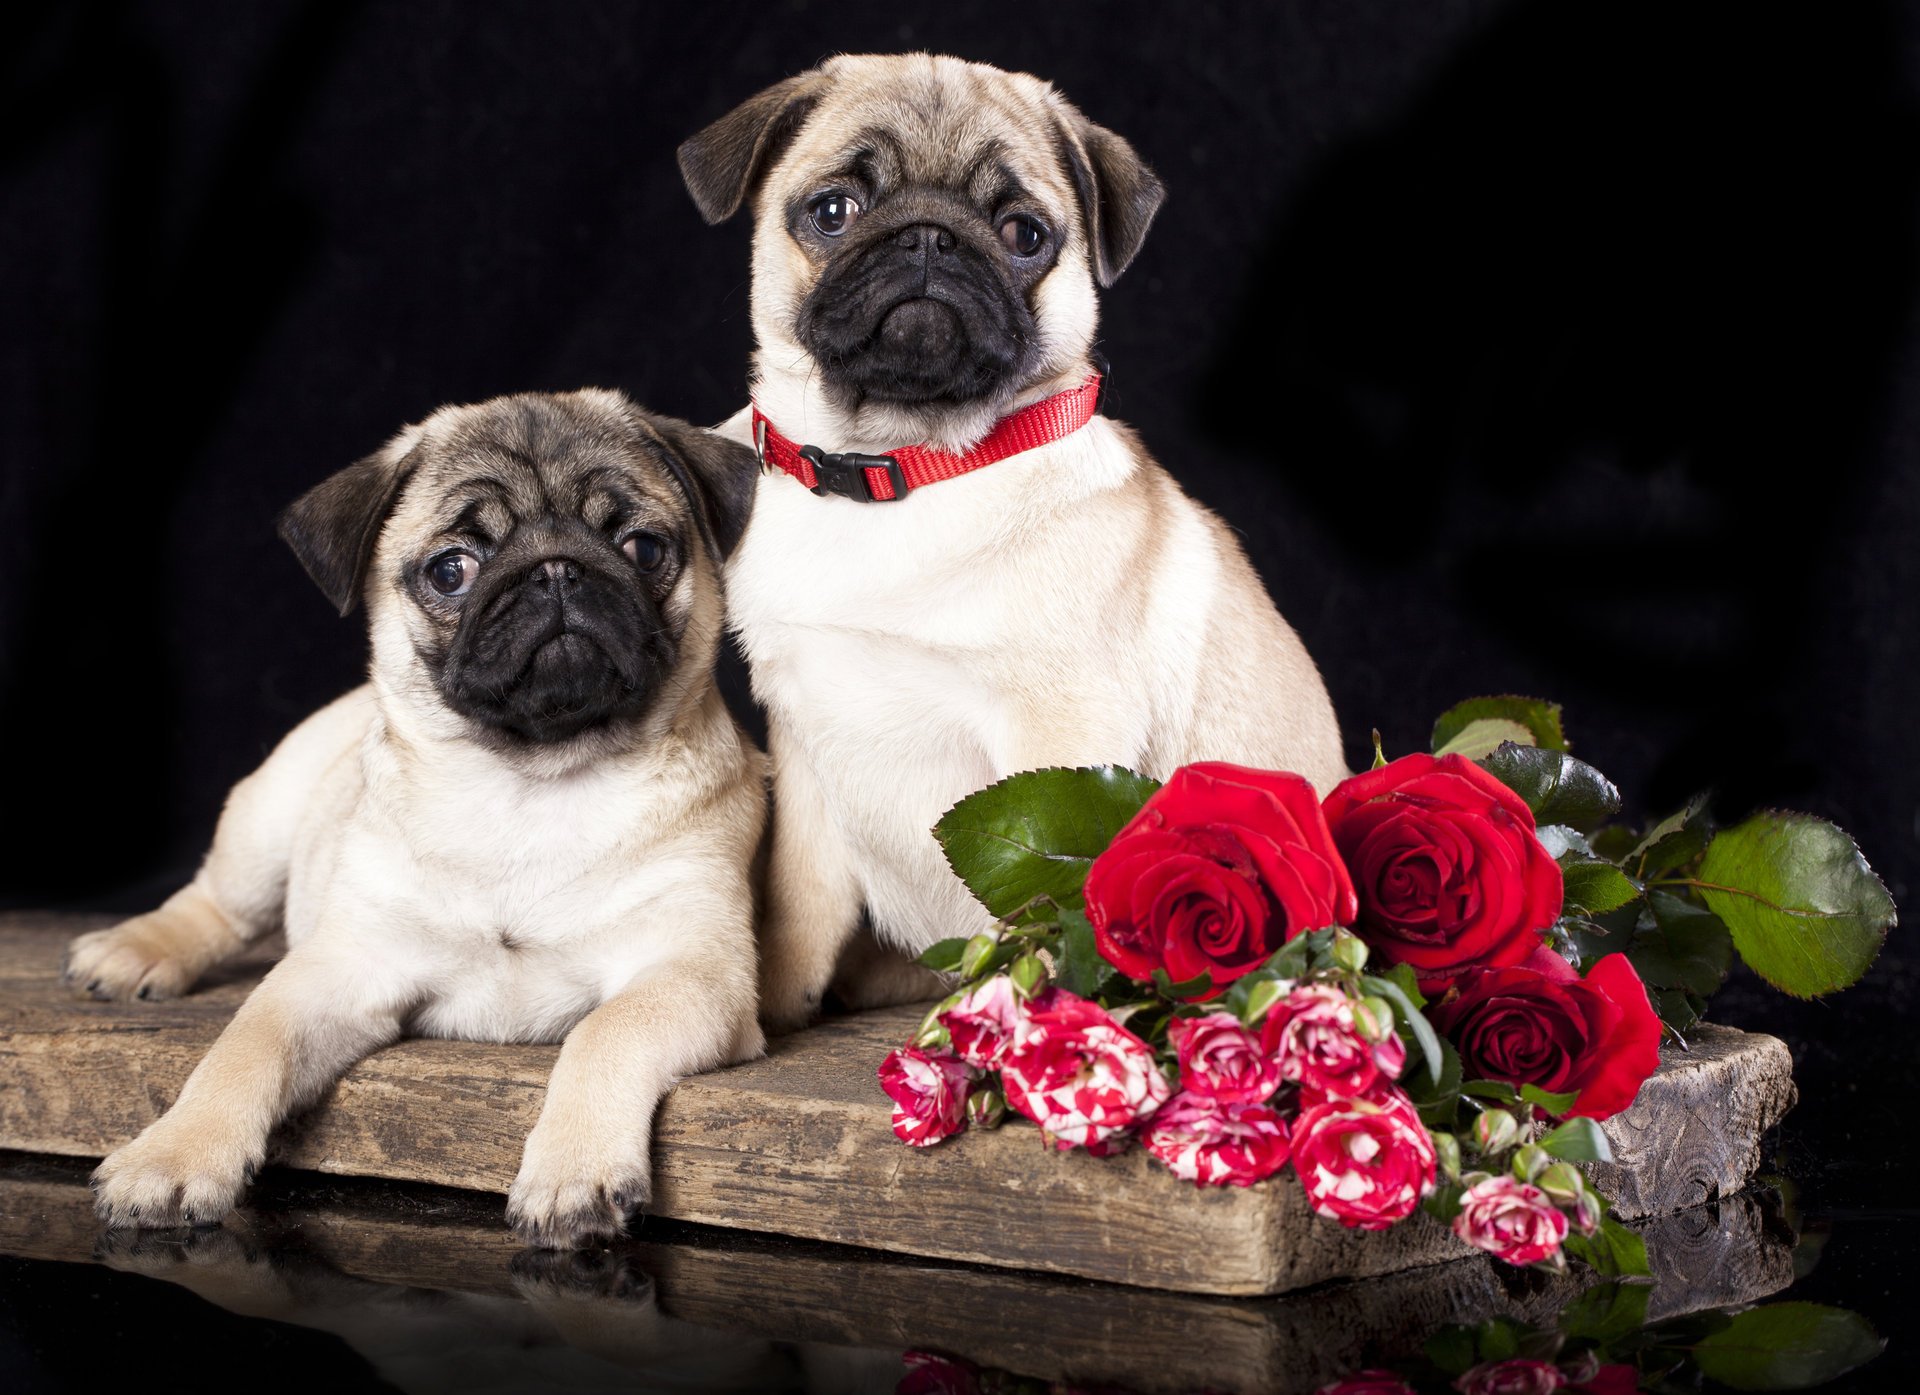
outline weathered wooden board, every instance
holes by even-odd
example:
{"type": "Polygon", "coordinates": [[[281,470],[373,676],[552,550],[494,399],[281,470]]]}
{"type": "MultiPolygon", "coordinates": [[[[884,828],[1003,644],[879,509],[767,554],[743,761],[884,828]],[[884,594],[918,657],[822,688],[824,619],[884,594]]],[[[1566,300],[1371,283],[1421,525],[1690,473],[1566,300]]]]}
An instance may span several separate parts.
{"type": "MultiPolygon", "coordinates": [[[[704,1356],[729,1371],[772,1342],[819,1349],[802,1357],[858,1366],[891,1391],[904,1349],[932,1350],[1034,1379],[1134,1391],[1310,1392],[1365,1362],[1412,1356],[1435,1326],[1504,1317],[1545,1324],[1580,1288],[1576,1274],[1516,1276],[1481,1256],[1276,1299],[1209,1298],[909,1258],[658,1222],[608,1256],[534,1258],[506,1234],[499,1202],[474,1195],[287,1173],[263,1183],[240,1216],[220,1232],[103,1235],[91,1213],[83,1162],[0,1158],[0,1254],[74,1262],[95,1261],[180,1284],[233,1311],[332,1330],[379,1364],[383,1352],[447,1343],[449,1326],[513,1349],[501,1359],[530,1363],[517,1383],[537,1388],[541,1365],[563,1344],[628,1368],[704,1356]]],[[[1739,1194],[1707,1207],[1642,1223],[1657,1278],[1648,1320],[1765,1297],[1792,1282],[1792,1238],[1760,1197],[1739,1194]]]]}
{"type": "MultiPolygon", "coordinates": [[[[1299,1188],[1285,1181],[1253,1189],[1193,1189],[1138,1152],[1108,1160],[1044,1153],[1036,1131],[1019,1124],[917,1152],[895,1142],[873,1069],[918,1019],[910,1008],[841,1018],[775,1043],[765,1059],[683,1081],[662,1108],[656,1131],[655,1213],[681,1220],[1004,1267],[1038,1269],[1148,1287],[1219,1294],[1272,1294],[1333,1280],[1389,1273],[1465,1254],[1448,1232],[1423,1217],[1381,1234],[1357,1234],[1310,1215],[1299,1188]]],[[[270,945],[205,989],[174,1003],[101,1004],[77,998],[56,979],[64,939],[96,922],[21,914],[0,920],[0,1149],[99,1157],[158,1117],[273,953],[270,945]]],[[[513,1178],[555,1049],[419,1040],[395,1044],[360,1063],[323,1102],[278,1135],[271,1161],[313,1170],[502,1192],[513,1178]]],[[[1761,1136],[1793,1102],[1790,1059],[1778,1040],[1703,1027],[1687,1053],[1670,1052],[1634,1107],[1609,1126],[1622,1158],[1605,1179],[1629,1219],[1679,1209],[1737,1191],[1757,1166],[1761,1136]]]]}

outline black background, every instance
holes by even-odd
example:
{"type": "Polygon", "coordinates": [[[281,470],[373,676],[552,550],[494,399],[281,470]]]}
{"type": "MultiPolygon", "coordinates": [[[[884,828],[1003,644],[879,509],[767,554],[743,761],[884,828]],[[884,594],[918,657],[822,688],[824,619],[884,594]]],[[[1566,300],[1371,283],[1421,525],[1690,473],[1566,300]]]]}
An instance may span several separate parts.
{"type": "MultiPolygon", "coordinates": [[[[140,909],[189,876],[226,792],[298,719],[359,679],[364,635],[333,615],[271,533],[274,513],[300,491],[444,401],[604,383],[692,420],[717,421],[744,401],[747,226],[703,227],[673,164],[676,143],[750,93],[835,51],[935,49],[1040,73],[1143,151],[1172,194],[1139,260],[1104,302],[1113,405],[1195,495],[1227,516],[1325,672],[1356,764],[1378,725],[1391,755],[1419,747],[1436,712],[1475,692],[1527,691],[1564,701],[1577,750],[1617,779],[1642,817],[1710,786],[1725,819],[1761,803],[1808,809],[1852,830],[1903,906],[1920,871],[1920,685],[1916,195],[1920,193],[1920,26],[1911,7],[1341,0],[1257,4],[393,4],[253,0],[245,5],[71,4],[16,11],[0,60],[0,736],[5,752],[0,905],[140,909]]],[[[1912,955],[1898,929],[1868,983],[1828,1005],[1796,1005],[1736,980],[1717,1016],[1786,1034],[1801,1062],[1801,1136],[1855,1206],[1895,1200],[1907,1109],[1880,1081],[1911,1078],[1912,955]]]]}

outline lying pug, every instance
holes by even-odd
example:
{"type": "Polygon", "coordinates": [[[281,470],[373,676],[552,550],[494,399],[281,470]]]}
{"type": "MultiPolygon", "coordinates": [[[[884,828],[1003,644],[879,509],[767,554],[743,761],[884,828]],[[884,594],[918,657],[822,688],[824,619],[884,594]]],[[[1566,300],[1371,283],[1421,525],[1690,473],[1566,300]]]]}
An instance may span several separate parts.
{"type": "Polygon", "coordinates": [[[307,719],[231,794],[199,875],[156,911],[73,941],[66,976],[96,997],[169,997],[268,929],[284,923],[289,949],[244,1004],[164,1115],[94,1173],[98,1213],[113,1226],[215,1223],[233,1207],[278,1121],[320,1093],[358,1059],[403,1035],[564,1043],[509,1198],[509,1222],[527,1242],[561,1249],[616,1235],[649,1194],[649,1137],[655,1105],[678,1076],[757,1055],[751,867],[766,815],[762,759],[730,717],[711,675],[722,628],[721,563],[748,520],[755,462],[741,447],[598,390],[445,408],[307,493],[284,515],[280,532],[342,615],[364,598],[371,628],[371,681],[307,719]]]}
{"type": "Polygon", "coordinates": [[[1128,429],[1099,415],[1092,355],[1098,299],[1133,259],[1163,198],[1161,184],[1124,139],[1092,123],[1041,80],[956,59],[922,55],[838,57],[762,92],[682,145],[679,165],[709,223],[752,205],[753,403],[720,429],[755,446],[765,465],[751,530],[729,565],[729,610],[769,720],[776,801],[760,976],[763,1022],[787,1030],[811,1015],[865,909],[879,938],[910,954],[988,921],[946,864],[929,828],[956,800],[1010,773],[1034,767],[1119,762],[1162,776],[1191,760],[1220,759],[1301,772],[1324,790],[1346,773],[1333,710],[1318,672],[1224,523],[1184,495],[1128,429]]]}

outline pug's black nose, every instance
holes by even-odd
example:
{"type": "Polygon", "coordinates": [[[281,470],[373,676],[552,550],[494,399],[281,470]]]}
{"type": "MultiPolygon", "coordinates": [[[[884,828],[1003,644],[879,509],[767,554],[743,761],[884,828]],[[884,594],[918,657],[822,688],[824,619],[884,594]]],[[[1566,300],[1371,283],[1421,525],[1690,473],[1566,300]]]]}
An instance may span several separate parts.
{"type": "Polygon", "coordinates": [[[535,566],[528,577],[529,584],[549,593],[571,591],[579,585],[580,568],[573,560],[556,558],[547,560],[535,566]]]}
{"type": "Polygon", "coordinates": [[[904,250],[924,255],[943,254],[953,251],[956,240],[951,230],[936,224],[917,224],[901,229],[895,236],[896,245],[904,250]]]}

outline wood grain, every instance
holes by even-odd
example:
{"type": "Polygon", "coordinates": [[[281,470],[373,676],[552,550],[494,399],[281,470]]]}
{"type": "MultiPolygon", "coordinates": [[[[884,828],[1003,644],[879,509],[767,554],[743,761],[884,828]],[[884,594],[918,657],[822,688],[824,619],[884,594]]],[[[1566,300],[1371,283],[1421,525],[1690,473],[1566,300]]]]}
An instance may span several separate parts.
{"type": "MultiPolygon", "coordinates": [[[[1423,1217],[1383,1233],[1361,1235],[1311,1215],[1299,1188],[1286,1179],[1258,1188],[1193,1189],[1136,1152],[1110,1160],[1043,1152],[1037,1131],[1021,1123],[919,1152],[895,1142],[873,1070],[917,1021],[911,1008],[834,1019],[774,1045],[765,1059],[683,1081],[663,1106],[655,1130],[655,1213],[678,1220],[970,1262],[1198,1293],[1262,1295],[1430,1264],[1466,1253],[1445,1229],[1423,1217]]],[[[61,986],[56,973],[66,938],[101,921],[25,914],[0,918],[0,1148],[99,1158],[157,1118],[272,956],[270,944],[189,998],[159,1004],[95,1004],[61,986]]],[[[270,1161],[299,1168],[503,1193],[516,1171],[521,1144],[536,1118],[556,1049],[412,1039],[367,1057],[317,1106],[277,1134],[270,1161]]],[[[1686,1054],[1670,1053],[1633,1108],[1608,1125],[1621,1160],[1600,1178],[1627,1217],[1658,1214],[1736,1191],[1757,1164],[1760,1136],[1791,1105],[1793,1089],[1786,1049],[1774,1039],[1703,1026],[1686,1054]]]]}

